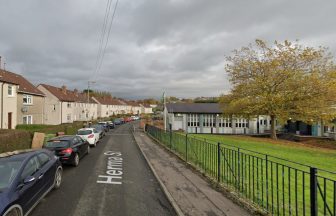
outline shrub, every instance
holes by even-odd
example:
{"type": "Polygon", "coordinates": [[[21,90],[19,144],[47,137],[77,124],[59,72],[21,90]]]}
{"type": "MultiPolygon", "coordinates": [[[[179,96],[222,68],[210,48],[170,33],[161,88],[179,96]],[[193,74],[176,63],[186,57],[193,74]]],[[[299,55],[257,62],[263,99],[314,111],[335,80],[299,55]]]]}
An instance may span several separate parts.
{"type": "Polygon", "coordinates": [[[17,130],[0,130],[0,153],[4,152],[31,148],[32,139],[32,135],[31,133],[27,131],[17,130]]]}
{"type": "Polygon", "coordinates": [[[82,122],[76,122],[72,123],[68,123],[59,125],[17,125],[16,129],[18,129],[28,131],[32,133],[37,132],[39,132],[49,134],[55,134],[58,132],[63,132],[67,135],[71,135],[76,134],[77,130],[80,128],[82,128],[84,123],[82,122]]]}

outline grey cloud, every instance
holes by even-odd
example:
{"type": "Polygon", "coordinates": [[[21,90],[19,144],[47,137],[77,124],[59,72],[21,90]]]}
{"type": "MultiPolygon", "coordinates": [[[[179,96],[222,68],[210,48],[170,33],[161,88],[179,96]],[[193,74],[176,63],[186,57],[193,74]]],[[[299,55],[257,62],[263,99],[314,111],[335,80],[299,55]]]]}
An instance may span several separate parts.
{"type": "Polygon", "coordinates": [[[120,0],[105,57],[98,76],[94,74],[98,45],[105,9],[106,1],[96,0],[29,0],[25,1],[13,0],[0,0],[0,55],[4,57],[8,69],[23,75],[36,84],[45,83],[59,86],[64,84],[71,88],[85,89],[88,81],[97,78],[94,89],[111,91],[114,95],[128,98],[147,97],[159,97],[165,90],[167,94],[181,97],[216,96],[231,89],[224,67],[225,56],[230,54],[232,50],[248,44],[259,38],[269,41],[290,39],[291,40],[300,39],[301,43],[312,46],[329,46],[334,55],[336,48],[334,24],[336,16],[333,10],[336,4],[333,0],[317,1],[310,0],[302,1],[276,0],[233,1],[225,0],[120,0]]]}

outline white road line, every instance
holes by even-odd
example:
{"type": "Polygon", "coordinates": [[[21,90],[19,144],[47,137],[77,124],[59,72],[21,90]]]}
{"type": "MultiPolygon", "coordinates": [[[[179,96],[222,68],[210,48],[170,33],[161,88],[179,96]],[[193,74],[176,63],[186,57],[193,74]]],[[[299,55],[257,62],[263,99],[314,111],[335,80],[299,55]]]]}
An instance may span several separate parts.
{"type": "Polygon", "coordinates": [[[132,134],[107,134],[107,136],[129,136],[132,134]]]}

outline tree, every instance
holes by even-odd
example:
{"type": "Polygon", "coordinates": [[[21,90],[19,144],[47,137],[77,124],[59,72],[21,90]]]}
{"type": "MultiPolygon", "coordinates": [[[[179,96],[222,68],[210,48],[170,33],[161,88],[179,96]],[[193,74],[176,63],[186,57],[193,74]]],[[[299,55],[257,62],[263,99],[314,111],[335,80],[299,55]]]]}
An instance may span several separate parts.
{"type": "MultiPolygon", "coordinates": [[[[113,98],[112,94],[110,92],[106,91],[94,91],[90,90],[90,95],[94,96],[95,97],[100,97],[113,98]]],[[[88,90],[83,90],[86,91],[88,90]]]]}
{"type": "Polygon", "coordinates": [[[217,103],[219,102],[219,98],[217,97],[197,97],[194,99],[194,103],[217,103]]]}
{"type": "Polygon", "coordinates": [[[226,70],[229,76],[232,87],[231,92],[227,95],[222,95],[220,101],[225,114],[252,117],[259,115],[269,115],[271,118],[271,137],[276,140],[276,120],[283,123],[290,119],[310,123],[321,121],[330,121],[336,117],[335,97],[336,93],[336,72],[332,57],[326,48],[321,47],[317,48],[301,46],[297,41],[294,43],[286,41],[282,43],[275,41],[272,46],[261,40],[256,40],[255,44],[244,47],[239,50],[234,50],[232,56],[227,57],[228,64],[226,66],[226,70]]]}
{"type": "Polygon", "coordinates": [[[143,101],[139,101],[145,104],[159,104],[159,101],[153,98],[148,98],[146,99],[141,100],[143,101]]]}
{"type": "Polygon", "coordinates": [[[166,97],[166,102],[169,103],[173,103],[180,102],[180,99],[174,96],[170,96],[166,97]]]}

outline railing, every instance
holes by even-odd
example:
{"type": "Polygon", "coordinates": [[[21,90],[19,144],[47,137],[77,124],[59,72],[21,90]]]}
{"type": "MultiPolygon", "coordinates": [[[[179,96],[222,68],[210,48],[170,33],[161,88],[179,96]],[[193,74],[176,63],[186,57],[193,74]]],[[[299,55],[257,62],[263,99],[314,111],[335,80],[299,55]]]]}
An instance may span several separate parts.
{"type": "Polygon", "coordinates": [[[169,148],[187,162],[193,165],[210,177],[234,191],[240,196],[246,198],[261,208],[268,213],[274,215],[329,215],[336,216],[336,173],[321,169],[314,168],[307,165],[284,159],[233,146],[193,137],[186,134],[177,133],[160,129],[146,124],[146,132],[151,136],[169,148]]]}

